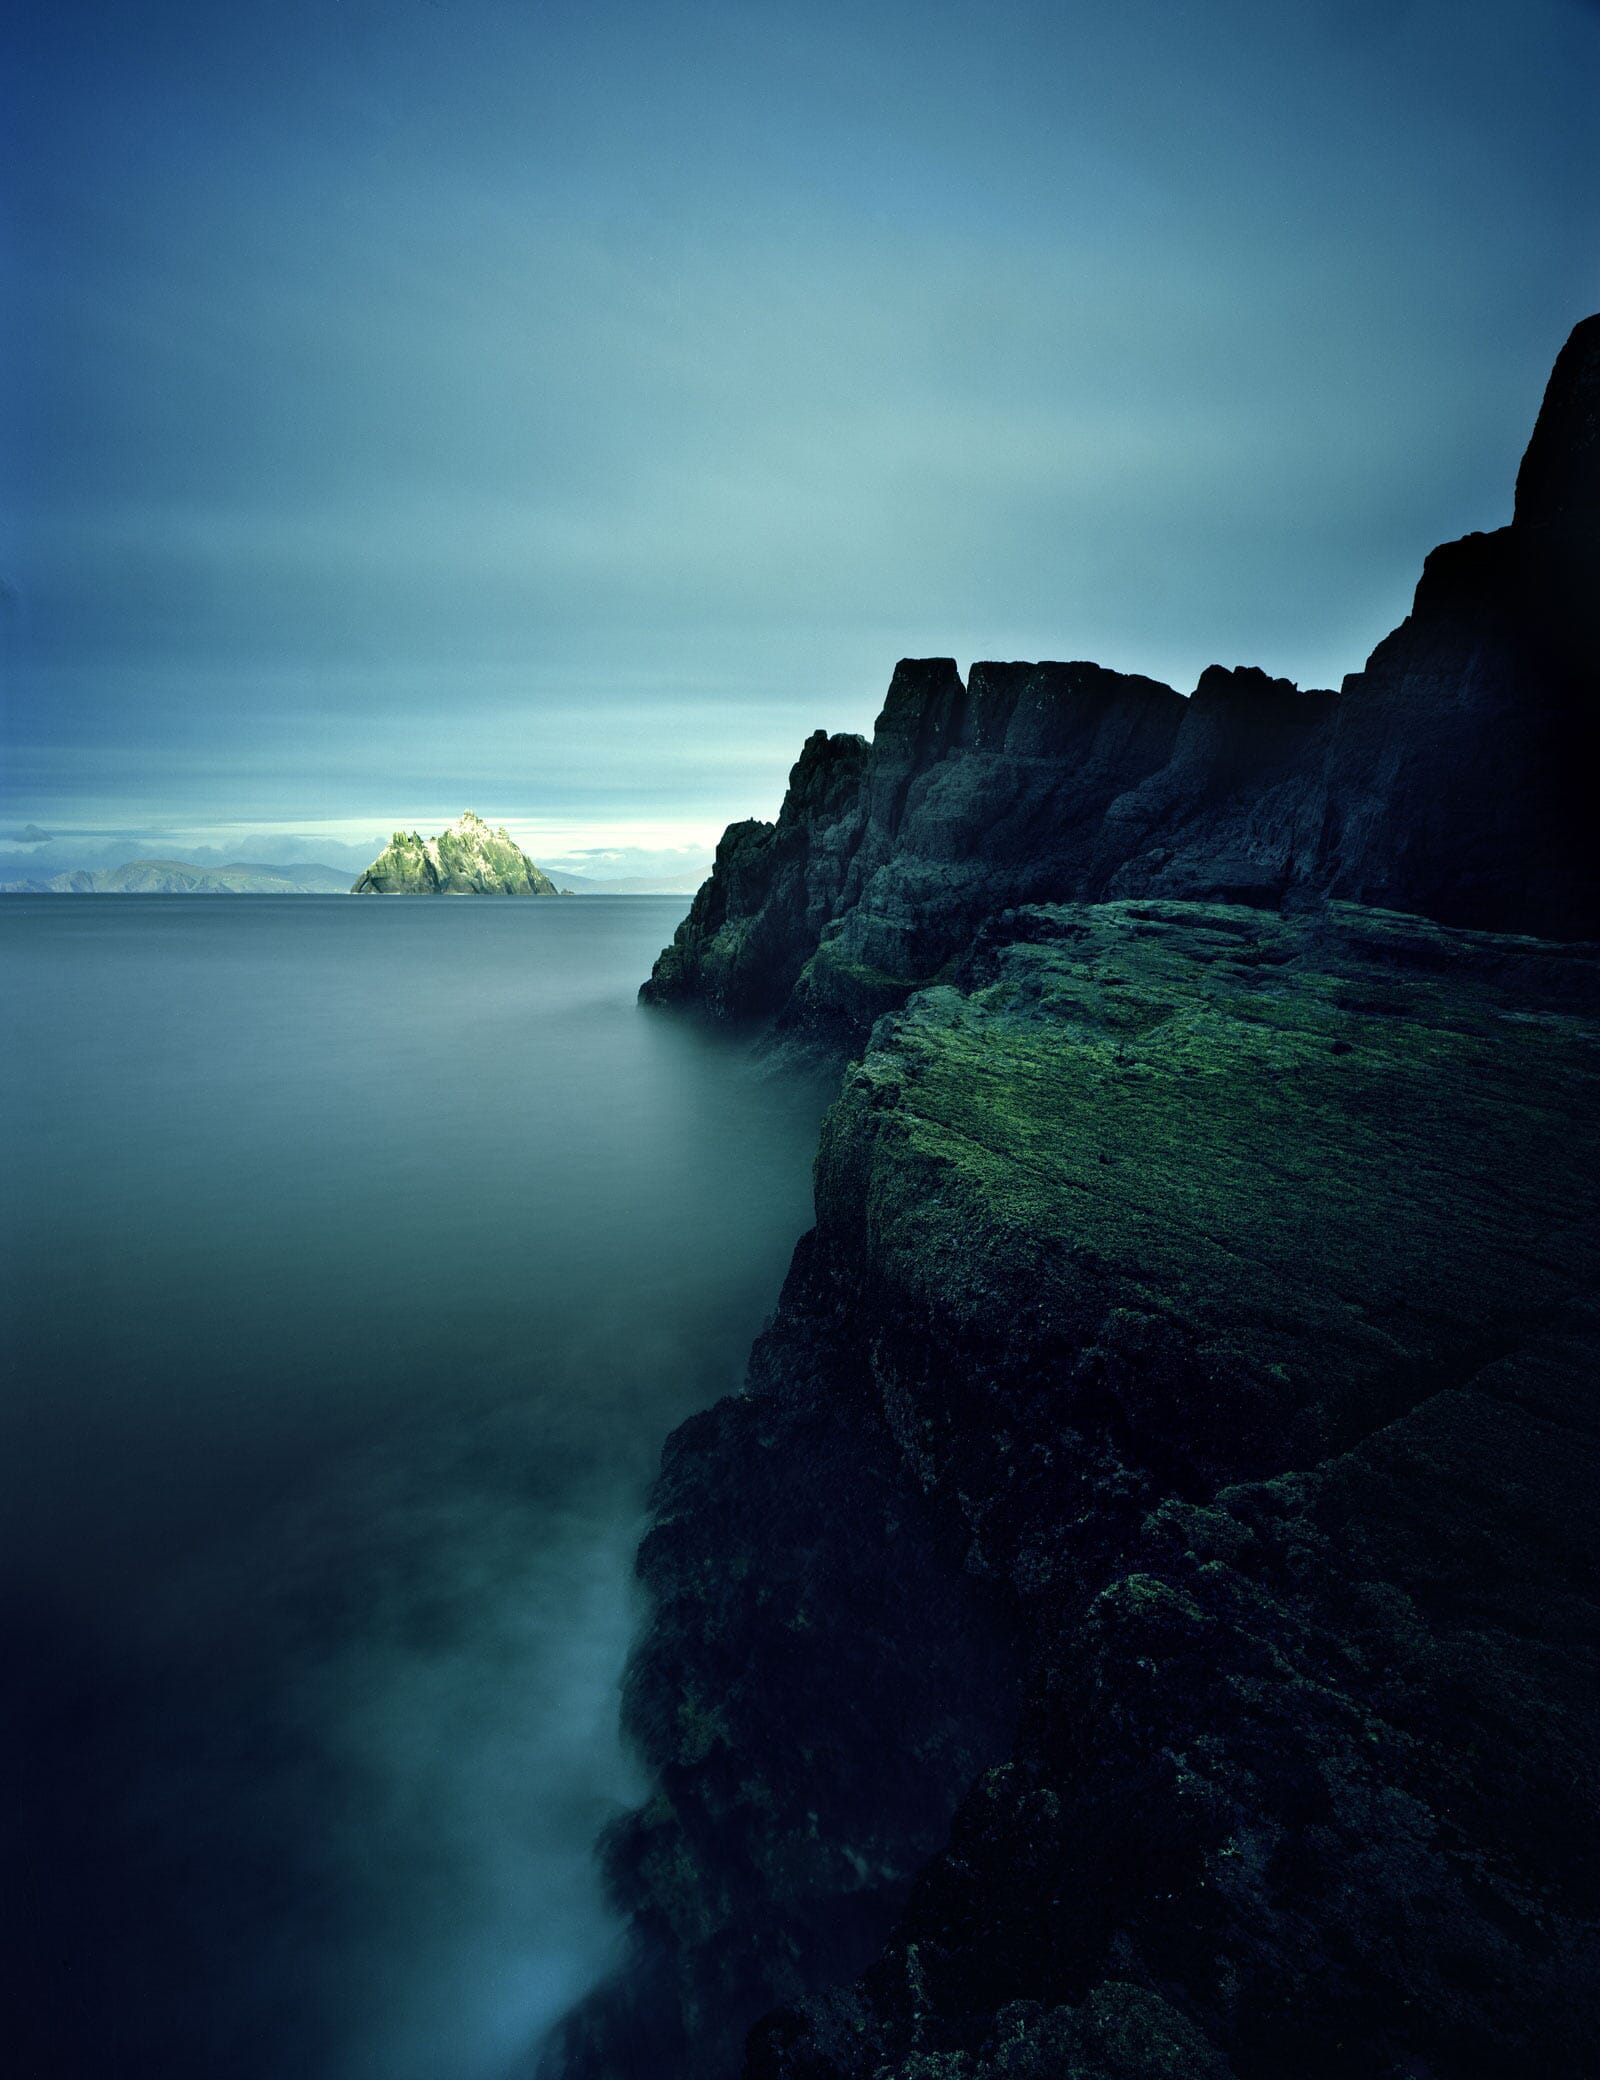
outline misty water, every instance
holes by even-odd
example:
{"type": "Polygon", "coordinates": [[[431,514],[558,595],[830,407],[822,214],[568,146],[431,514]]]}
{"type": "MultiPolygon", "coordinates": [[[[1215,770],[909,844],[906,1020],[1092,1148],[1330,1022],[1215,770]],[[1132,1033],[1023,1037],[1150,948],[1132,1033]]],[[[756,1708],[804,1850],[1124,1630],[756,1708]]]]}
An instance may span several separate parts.
{"type": "Polygon", "coordinates": [[[11,2069],[119,2080],[491,2080],[526,2072],[542,2027],[605,1966],[615,1941],[590,1850],[599,1828],[639,1792],[616,1728],[619,1673],[639,1612],[630,1568],[646,1491],[667,1429],[735,1384],[809,1210],[809,1166],[824,1090],[759,1069],[740,1043],[635,1003],[635,989],[686,906],[682,899],[500,900],[0,898],[5,1034],[0,1446],[6,1951],[11,2069]]]}

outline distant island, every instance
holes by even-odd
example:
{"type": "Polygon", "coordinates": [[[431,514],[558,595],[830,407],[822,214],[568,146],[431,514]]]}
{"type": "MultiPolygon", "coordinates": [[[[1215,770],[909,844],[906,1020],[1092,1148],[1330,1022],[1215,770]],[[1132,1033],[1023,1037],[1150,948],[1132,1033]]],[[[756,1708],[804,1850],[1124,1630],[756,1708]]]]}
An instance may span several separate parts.
{"type": "Polygon", "coordinates": [[[353,894],[554,896],[563,892],[520,850],[503,826],[492,828],[470,809],[437,837],[425,839],[415,832],[395,831],[390,843],[353,885],[353,894]]]}

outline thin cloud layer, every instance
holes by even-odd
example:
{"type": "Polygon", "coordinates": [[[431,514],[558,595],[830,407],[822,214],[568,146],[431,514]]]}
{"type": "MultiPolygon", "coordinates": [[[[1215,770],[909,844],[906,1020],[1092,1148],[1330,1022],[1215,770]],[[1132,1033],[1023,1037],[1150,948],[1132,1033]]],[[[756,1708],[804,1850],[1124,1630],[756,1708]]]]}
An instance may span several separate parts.
{"type": "Polygon", "coordinates": [[[1433,541],[1505,519],[1516,458],[1556,345],[1600,295],[1590,238],[1600,191],[1588,126],[1600,73],[1596,12],[1566,4],[1268,5],[721,7],[292,4],[267,19],[190,0],[66,4],[27,23],[10,122],[17,157],[3,560],[7,800],[42,825],[391,821],[406,804],[498,801],[500,814],[614,825],[674,817],[703,848],[730,817],[771,811],[801,734],[869,725],[897,655],[1087,655],[1190,685],[1206,663],[1256,661],[1310,683],[1335,683],[1398,617],[1433,541]]]}

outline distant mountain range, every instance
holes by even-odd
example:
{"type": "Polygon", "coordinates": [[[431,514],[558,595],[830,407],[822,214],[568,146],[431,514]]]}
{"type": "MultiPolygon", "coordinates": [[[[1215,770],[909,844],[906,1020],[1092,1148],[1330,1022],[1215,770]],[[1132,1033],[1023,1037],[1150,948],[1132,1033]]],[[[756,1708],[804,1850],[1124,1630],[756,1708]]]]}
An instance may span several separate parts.
{"type": "Polygon", "coordinates": [[[349,870],[312,862],[295,862],[291,864],[231,863],[211,868],[174,860],[136,860],[111,869],[72,871],[0,884],[0,892],[44,894],[169,894],[268,895],[347,894],[350,890],[349,870]]]}
{"type": "Polygon", "coordinates": [[[582,895],[693,895],[710,871],[709,865],[699,872],[690,871],[667,877],[627,877],[614,880],[602,880],[561,872],[554,874],[559,889],[582,895]]]}

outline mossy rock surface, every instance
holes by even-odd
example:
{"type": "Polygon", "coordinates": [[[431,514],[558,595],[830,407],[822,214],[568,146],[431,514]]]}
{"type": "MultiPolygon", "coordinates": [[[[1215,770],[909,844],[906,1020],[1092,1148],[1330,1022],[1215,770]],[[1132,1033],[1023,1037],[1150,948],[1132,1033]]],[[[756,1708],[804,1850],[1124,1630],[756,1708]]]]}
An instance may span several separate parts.
{"type": "Polygon", "coordinates": [[[818,1173],[822,1248],[868,1322],[874,1383],[904,1459],[968,1531],[968,1565],[1004,1580],[1026,1614],[1034,1655],[1015,1753],[971,1789],[885,1954],[850,1996],[804,2004],[759,2031],[751,2075],[995,2080],[1006,2072],[1364,2076],[1584,2073],[1600,2019],[1600,1551],[1587,1498],[1599,1488],[1600,978],[1594,949],[1443,930],[1415,919],[1337,905],[1296,921],[1233,906],[1141,903],[1025,910],[995,921],[954,987],[928,991],[879,1028],[826,1126],[818,1173]],[[1181,2035],[1087,2030],[1111,1982],[1142,1988],[1181,2035]]]}
{"type": "Polygon", "coordinates": [[[1079,1349],[1109,1323],[1129,1376],[1119,1386],[1129,1423],[1204,1453],[1206,1422],[1228,1423],[1218,1454],[1234,1465],[1244,1423],[1268,1459],[1301,1461],[1415,1399],[1435,1373],[1523,1333],[1592,1270],[1600,1205],[1600,1014],[1589,953],[1457,932],[1343,904],[1299,922],[1233,906],[1125,903],[1022,911],[996,930],[1026,935],[979,949],[966,971],[978,988],[930,990],[881,1028],[825,1130],[818,1174],[822,1218],[836,1232],[854,1231],[899,1304],[977,1327],[1002,1295],[1031,1340],[1079,1349]],[[1148,1382],[1180,1344],[1195,1355],[1194,1404],[1180,1413],[1148,1382]]]}
{"type": "Polygon", "coordinates": [[[744,1391],[674,1436],[641,1566],[657,1607],[629,1678],[629,1721],[662,1788],[612,1839],[611,1876],[635,1929],[629,1967],[564,2040],[562,2074],[808,2080],[1586,2080],[1600,2033],[1600,1413],[1600,952],[1336,904],[1288,917],[1245,905],[1144,900],[1003,912],[937,985],[881,1019],[823,1128],[816,1213],[744,1391]]]}

